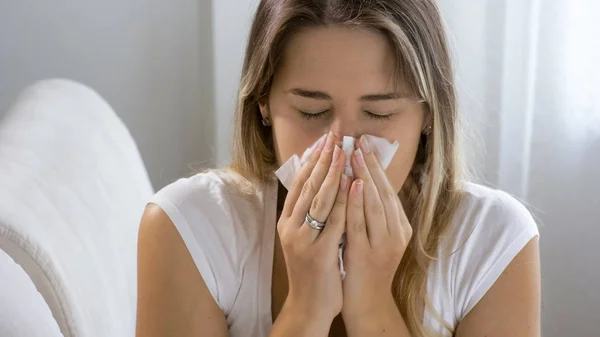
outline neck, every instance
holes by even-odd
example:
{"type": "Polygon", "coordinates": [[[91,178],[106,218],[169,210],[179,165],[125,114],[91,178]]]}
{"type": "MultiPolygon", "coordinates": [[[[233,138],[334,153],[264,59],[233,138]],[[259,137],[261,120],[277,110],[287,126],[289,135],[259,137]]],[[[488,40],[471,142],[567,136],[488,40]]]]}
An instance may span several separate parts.
{"type": "Polygon", "coordinates": [[[288,191],[278,180],[277,200],[277,214],[280,214],[283,209],[283,208],[288,191]]]}

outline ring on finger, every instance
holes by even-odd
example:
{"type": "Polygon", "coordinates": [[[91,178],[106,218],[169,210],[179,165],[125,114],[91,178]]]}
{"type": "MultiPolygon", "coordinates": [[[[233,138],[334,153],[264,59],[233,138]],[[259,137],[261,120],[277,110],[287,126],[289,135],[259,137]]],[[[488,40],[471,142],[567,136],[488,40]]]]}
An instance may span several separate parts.
{"type": "Polygon", "coordinates": [[[307,212],[306,214],[305,221],[310,227],[316,230],[321,230],[325,227],[325,223],[320,222],[316,220],[307,212]]]}

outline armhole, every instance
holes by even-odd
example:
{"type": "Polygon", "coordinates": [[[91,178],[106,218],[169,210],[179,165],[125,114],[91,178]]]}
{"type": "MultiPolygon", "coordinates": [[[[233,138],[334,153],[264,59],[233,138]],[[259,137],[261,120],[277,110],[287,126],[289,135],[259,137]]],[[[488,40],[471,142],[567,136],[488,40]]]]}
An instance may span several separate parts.
{"type": "Polygon", "coordinates": [[[498,279],[512,261],[530,241],[536,237],[539,237],[539,233],[531,226],[527,226],[503,252],[489,269],[475,288],[475,289],[465,308],[462,318],[466,317],[469,312],[471,311],[498,279]]]}
{"type": "MultiPolygon", "coordinates": [[[[219,300],[218,292],[215,275],[196,237],[193,233],[186,219],[178,208],[169,200],[163,197],[159,194],[155,194],[149,202],[156,205],[162,209],[168,216],[180,235],[206,285],[215,301],[224,313],[227,314],[219,300]]],[[[207,222],[207,219],[201,219],[207,222]]]]}

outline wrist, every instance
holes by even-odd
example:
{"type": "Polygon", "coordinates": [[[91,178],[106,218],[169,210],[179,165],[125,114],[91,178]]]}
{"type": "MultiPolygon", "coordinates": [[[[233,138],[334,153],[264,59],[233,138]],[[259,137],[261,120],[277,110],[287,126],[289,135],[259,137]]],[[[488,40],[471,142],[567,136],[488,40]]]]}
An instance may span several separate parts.
{"type": "Polygon", "coordinates": [[[393,295],[391,292],[388,294],[383,294],[379,296],[373,296],[371,301],[368,303],[362,303],[356,308],[344,308],[341,315],[344,317],[344,321],[349,321],[359,323],[365,323],[369,324],[385,318],[389,316],[393,316],[400,313],[393,295]]]}
{"type": "Polygon", "coordinates": [[[356,311],[351,314],[343,314],[343,317],[348,335],[349,337],[358,336],[409,336],[407,329],[402,316],[395,302],[394,298],[391,295],[380,302],[377,306],[373,306],[367,311],[361,311],[361,315],[356,311]]]}
{"type": "Polygon", "coordinates": [[[333,319],[325,315],[319,313],[315,310],[304,304],[296,301],[292,301],[289,297],[285,302],[283,307],[277,318],[273,327],[273,331],[281,331],[283,334],[278,333],[271,336],[299,336],[326,336],[329,332],[333,319]]]}
{"type": "Polygon", "coordinates": [[[390,310],[392,308],[397,308],[396,302],[393,294],[391,290],[388,292],[370,292],[370,295],[362,294],[360,302],[356,300],[351,302],[356,305],[350,305],[345,302],[342,312],[342,315],[351,319],[359,319],[390,310]]]}

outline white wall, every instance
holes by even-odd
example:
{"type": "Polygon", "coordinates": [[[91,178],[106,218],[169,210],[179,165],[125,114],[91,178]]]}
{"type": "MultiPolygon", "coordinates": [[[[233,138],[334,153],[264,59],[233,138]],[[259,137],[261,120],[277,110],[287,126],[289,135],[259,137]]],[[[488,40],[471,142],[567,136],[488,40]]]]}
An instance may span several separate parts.
{"type": "Polygon", "coordinates": [[[213,25],[214,57],[215,65],[214,70],[216,126],[216,161],[219,166],[225,166],[229,161],[231,156],[230,151],[232,129],[232,118],[236,100],[245,49],[253,15],[260,0],[219,0],[213,2],[213,25]]]}
{"type": "Polygon", "coordinates": [[[542,307],[543,337],[575,336],[582,337],[598,336],[598,321],[600,305],[600,293],[596,289],[600,282],[600,269],[598,243],[600,239],[600,173],[600,111],[597,61],[600,57],[600,26],[595,15],[600,8],[596,0],[508,1],[439,0],[452,35],[457,67],[458,86],[462,113],[466,114],[479,134],[481,144],[467,144],[474,154],[474,165],[486,183],[499,187],[523,199],[536,216],[540,233],[543,302],[542,307]]]}
{"type": "Polygon", "coordinates": [[[212,166],[214,157],[210,149],[214,142],[212,46],[211,1],[181,0],[166,1],[156,0],[114,0],[92,1],[66,0],[44,1],[22,0],[1,0],[0,5],[0,118],[21,89],[37,80],[54,77],[70,78],[85,83],[98,91],[113,107],[129,128],[137,142],[155,188],[159,188],[177,178],[190,172],[188,165],[194,163],[194,168],[212,166]]]}

